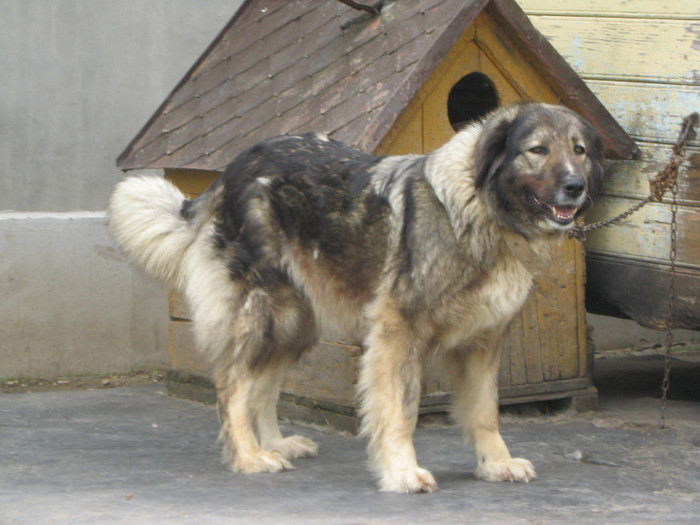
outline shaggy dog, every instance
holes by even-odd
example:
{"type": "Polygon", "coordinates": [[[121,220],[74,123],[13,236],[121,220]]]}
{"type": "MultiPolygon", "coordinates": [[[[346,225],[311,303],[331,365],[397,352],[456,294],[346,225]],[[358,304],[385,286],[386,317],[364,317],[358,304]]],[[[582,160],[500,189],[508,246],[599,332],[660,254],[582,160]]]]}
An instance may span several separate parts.
{"type": "Polygon", "coordinates": [[[498,429],[497,373],[499,336],[526,300],[533,281],[531,263],[567,232],[598,191],[602,176],[602,147],[596,131],[575,113],[558,105],[526,104],[503,108],[456,134],[448,143],[427,155],[373,156],[319,134],[275,137],[242,152],[204,194],[191,201],[160,177],[130,177],[119,183],[112,197],[109,212],[111,232],[119,245],[141,266],[183,292],[191,309],[197,346],[210,365],[218,395],[224,463],[237,472],[275,472],[291,468],[291,458],[316,455],[316,443],[299,435],[283,437],[278,426],[276,406],[284,370],[325,333],[362,344],[364,349],[359,386],[363,434],[369,438],[369,456],[382,490],[400,492],[432,492],[437,486],[432,474],[417,464],[412,438],[418,414],[422,362],[427,355],[438,351],[445,355],[455,383],[453,415],[477,451],[477,476],[487,480],[529,480],[537,475],[529,460],[511,457],[498,429]]]}

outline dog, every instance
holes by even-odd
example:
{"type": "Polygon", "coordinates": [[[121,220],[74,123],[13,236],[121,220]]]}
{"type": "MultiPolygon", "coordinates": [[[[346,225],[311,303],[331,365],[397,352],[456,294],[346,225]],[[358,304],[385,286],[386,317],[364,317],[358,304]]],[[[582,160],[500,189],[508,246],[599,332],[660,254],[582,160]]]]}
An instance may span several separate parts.
{"type": "Polygon", "coordinates": [[[363,353],[358,387],[362,435],[367,436],[370,465],[378,477],[380,490],[398,492],[432,492],[438,487],[432,474],[418,465],[412,439],[418,416],[422,363],[427,355],[438,352],[444,356],[455,383],[452,414],[476,450],[478,478],[527,482],[537,476],[533,465],[524,458],[512,458],[499,432],[497,379],[499,336],[526,301],[533,282],[533,261],[559,241],[598,194],[603,172],[601,139],[592,125],[562,106],[531,103],[502,108],[460,131],[443,146],[426,155],[374,156],[317,133],[270,138],[241,153],[207,191],[190,201],[168,181],[156,176],[127,177],[117,185],[109,204],[109,227],[118,245],[144,269],[182,291],[191,309],[196,345],[210,365],[217,392],[225,466],[243,473],[283,471],[292,467],[290,459],[316,455],[316,443],[299,435],[283,437],[278,425],[276,407],[284,371],[326,333],[363,344],[363,353]]]}

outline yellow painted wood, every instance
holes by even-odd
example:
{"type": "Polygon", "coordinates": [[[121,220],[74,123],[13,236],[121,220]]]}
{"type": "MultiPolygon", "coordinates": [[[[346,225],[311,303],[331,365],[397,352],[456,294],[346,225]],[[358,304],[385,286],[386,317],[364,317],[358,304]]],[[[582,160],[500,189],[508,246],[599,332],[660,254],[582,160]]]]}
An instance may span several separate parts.
{"type": "Polygon", "coordinates": [[[423,122],[422,105],[411,103],[397,123],[389,132],[374,152],[380,155],[389,154],[390,151],[392,155],[412,154],[418,154],[425,151],[423,144],[423,122]]]}
{"type": "MultiPolygon", "coordinates": [[[[466,30],[428,79],[421,87],[417,93],[375,150],[376,154],[426,153],[434,149],[423,144],[424,126],[423,120],[425,112],[425,100],[443,80],[446,72],[455,61],[465,57],[470,60],[465,51],[466,46],[472,45],[475,35],[476,25],[472,24],[466,30]],[[406,144],[410,148],[416,148],[420,141],[420,149],[406,149],[406,144]]],[[[447,97],[440,104],[440,108],[434,106],[433,110],[446,114],[447,97]]],[[[443,143],[454,133],[452,129],[447,130],[445,126],[441,126],[446,138],[443,143]]],[[[471,72],[476,70],[467,67],[464,71],[471,72]]],[[[466,74],[465,72],[457,80],[466,74]]]]}
{"type": "Polygon", "coordinates": [[[219,172],[200,170],[178,169],[165,169],[165,177],[176,185],[182,192],[191,197],[195,197],[207,189],[221,174],[219,172]]]}
{"type": "Polygon", "coordinates": [[[191,322],[176,321],[171,320],[169,324],[169,356],[170,364],[173,369],[186,371],[201,376],[208,376],[208,368],[199,354],[197,353],[191,329],[191,322]]]}
{"type": "Polygon", "coordinates": [[[593,370],[589,370],[589,354],[592,359],[593,352],[592,348],[589,353],[588,344],[588,337],[585,316],[585,286],[586,280],[585,249],[583,243],[571,240],[566,242],[572,242],[574,247],[575,277],[574,293],[576,294],[575,302],[576,306],[576,313],[580,320],[577,324],[578,332],[577,336],[578,344],[578,364],[579,368],[577,376],[581,377],[586,377],[592,374],[593,370]]]}
{"type": "Polygon", "coordinates": [[[423,142],[426,151],[434,150],[449,140],[455,132],[449,121],[447,109],[447,102],[450,91],[457,82],[467,74],[471,72],[480,71],[481,59],[481,53],[474,41],[465,41],[461,38],[458,44],[461,53],[456,54],[451,62],[445,61],[437,74],[442,76],[436,82],[435,74],[431,85],[432,89],[426,95],[422,103],[423,121],[423,142]]]}
{"type": "MultiPolygon", "coordinates": [[[[538,383],[544,380],[544,375],[543,364],[544,360],[542,342],[540,339],[540,328],[538,322],[538,318],[537,297],[534,297],[527,303],[520,316],[521,320],[520,325],[521,329],[522,345],[527,373],[527,381],[530,383],[538,383]]],[[[511,348],[519,348],[515,341],[511,344],[511,348]]]]}
{"type": "Polygon", "coordinates": [[[328,342],[320,342],[304,355],[289,371],[282,386],[282,391],[317,401],[329,401],[343,406],[354,407],[356,403],[356,394],[355,381],[358,376],[362,351],[359,346],[350,345],[328,342]]]}
{"type": "Polygon", "coordinates": [[[518,0],[519,5],[528,15],[547,14],[590,16],[599,16],[604,15],[614,17],[650,18],[671,18],[700,19],[700,4],[695,0],[588,0],[584,1],[578,0],[518,0]]]}
{"type": "Polygon", "coordinates": [[[533,23],[551,42],[558,51],[585,80],[597,79],[649,81],[687,84],[692,85],[697,83],[697,75],[700,53],[697,44],[700,33],[700,25],[689,23],[685,20],[627,19],[597,17],[532,16],[533,23]]]}
{"type": "Polygon", "coordinates": [[[191,315],[185,300],[184,296],[180,293],[170,288],[169,293],[169,313],[171,320],[187,321],[191,321],[191,315]]]}
{"type": "Polygon", "coordinates": [[[489,60],[482,60],[485,75],[495,74],[495,69],[507,80],[513,91],[504,88],[503,95],[499,97],[499,102],[504,105],[523,100],[556,103],[562,102],[562,98],[553,85],[531,66],[514,45],[502,32],[493,19],[484,12],[478,16],[475,22],[477,24],[476,41],[483,53],[489,60]]]}
{"type": "Polygon", "coordinates": [[[511,323],[504,336],[501,347],[508,350],[504,352],[500,367],[509,369],[505,382],[501,382],[501,385],[522,385],[528,383],[528,364],[527,360],[528,348],[523,345],[523,315],[518,315],[511,323]]]}

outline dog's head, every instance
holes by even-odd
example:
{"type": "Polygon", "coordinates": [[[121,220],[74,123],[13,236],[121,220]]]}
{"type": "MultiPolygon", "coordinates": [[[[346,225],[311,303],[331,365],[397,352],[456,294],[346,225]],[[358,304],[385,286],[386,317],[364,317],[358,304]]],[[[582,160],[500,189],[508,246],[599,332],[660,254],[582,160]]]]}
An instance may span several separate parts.
{"type": "Polygon", "coordinates": [[[512,228],[527,236],[565,231],[573,227],[575,218],[592,204],[602,182],[602,146],[600,136],[591,125],[575,113],[561,106],[534,103],[514,106],[497,111],[484,121],[475,149],[475,183],[478,190],[485,191],[489,201],[512,228]]]}

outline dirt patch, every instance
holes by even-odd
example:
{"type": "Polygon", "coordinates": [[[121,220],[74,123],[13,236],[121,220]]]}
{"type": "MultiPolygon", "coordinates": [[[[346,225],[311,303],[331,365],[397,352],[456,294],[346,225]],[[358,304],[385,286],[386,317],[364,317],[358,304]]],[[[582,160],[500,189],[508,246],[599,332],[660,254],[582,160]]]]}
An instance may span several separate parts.
{"type": "Polygon", "coordinates": [[[19,393],[53,391],[91,389],[98,389],[134,386],[164,382],[166,375],[163,371],[142,371],[126,374],[114,374],[99,376],[82,376],[60,377],[55,379],[31,378],[24,378],[0,380],[0,393],[19,393]]]}

